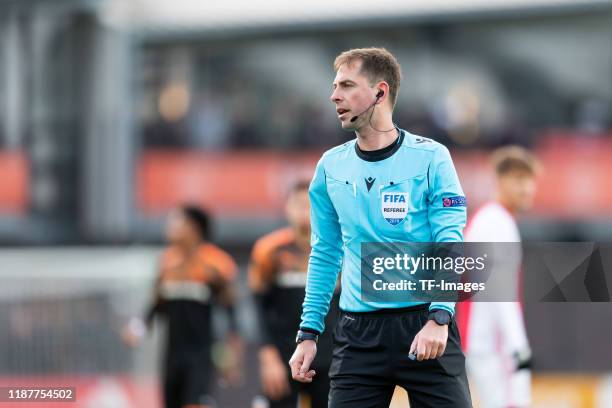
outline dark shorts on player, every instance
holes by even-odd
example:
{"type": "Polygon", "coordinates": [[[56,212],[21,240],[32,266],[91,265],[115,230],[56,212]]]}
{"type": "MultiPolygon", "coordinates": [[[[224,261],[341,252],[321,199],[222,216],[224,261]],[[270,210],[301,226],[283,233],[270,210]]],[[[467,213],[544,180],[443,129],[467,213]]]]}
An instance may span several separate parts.
{"type": "Polygon", "coordinates": [[[188,352],[173,352],[166,359],[164,370],[164,392],[165,408],[180,408],[191,404],[195,405],[202,404],[210,405],[212,401],[208,395],[210,382],[212,373],[211,367],[212,365],[209,348],[205,348],[200,351],[188,352]]]}
{"type": "Polygon", "coordinates": [[[388,408],[396,385],[403,387],[408,392],[411,408],[467,408],[472,406],[465,368],[465,358],[461,350],[459,334],[455,321],[450,324],[448,341],[444,355],[437,359],[418,362],[409,359],[409,350],[414,337],[427,322],[429,304],[410,308],[362,313],[353,313],[343,312],[334,332],[334,349],[332,363],[329,374],[331,381],[329,400],[329,408],[388,408]]]}

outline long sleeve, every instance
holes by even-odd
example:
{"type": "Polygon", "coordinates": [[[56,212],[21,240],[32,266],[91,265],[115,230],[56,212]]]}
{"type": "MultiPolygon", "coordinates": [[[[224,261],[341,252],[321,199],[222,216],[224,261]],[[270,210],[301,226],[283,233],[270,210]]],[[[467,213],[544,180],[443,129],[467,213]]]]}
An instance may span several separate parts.
{"type": "Polygon", "coordinates": [[[146,326],[151,330],[153,323],[154,319],[162,310],[163,301],[160,294],[161,278],[161,272],[156,279],[154,286],[152,300],[145,311],[143,316],[143,320],[146,326]]]}
{"type": "Polygon", "coordinates": [[[324,329],[324,319],[327,314],[339,272],[342,266],[342,236],[337,214],[328,194],[327,189],[325,171],[322,158],[317,165],[313,179],[310,186],[309,193],[311,209],[311,252],[309,262],[306,291],[303,306],[302,321],[300,327],[322,333],[324,329]]]}
{"type": "Polygon", "coordinates": [[[270,281],[273,276],[275,267],[268,252],[264,252],[263,246],[259,241],[255,246],[251,256],[248,272],[249,287],[253,293],[255,302],[255,308],[261,335],[260,344],[264,346],[273,344],[273,331],[271,323],[274,321],[276,315],[270,293],[269,289],[270,281]]]}
{"type": "MultiPolygon", "coordinates": [[[[445,147],[441,146],[436,152],[429,168],[428,181],[430,186],[428,215],[432,233],[433,242],[463,242],[463,232],[466,222],[466,200],[449,152],[445,147]]],[[[444,309],[453,314],[455,304],[451,302],[432,302],[429,309],[444,309]]]]}

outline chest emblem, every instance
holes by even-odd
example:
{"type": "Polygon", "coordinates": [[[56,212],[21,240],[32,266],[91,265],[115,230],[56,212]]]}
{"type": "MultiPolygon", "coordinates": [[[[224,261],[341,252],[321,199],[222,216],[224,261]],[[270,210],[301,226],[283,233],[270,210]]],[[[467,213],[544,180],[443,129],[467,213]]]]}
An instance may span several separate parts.
{"type": "Polygon", "coordinates": [[[389,192],[387,193],[382,193],[381,198],[381,208],[383,216],[387,222],[388,222],[392,225],[397,225],[405,218],[408,212],[408,193],[404,192],[389,192]]]}
{"type": "Polygon", "coordinates": [[[376,179],[371,177],[369,177],[364,179],[367,187],[368,192],[370,191],[376,179]]]}

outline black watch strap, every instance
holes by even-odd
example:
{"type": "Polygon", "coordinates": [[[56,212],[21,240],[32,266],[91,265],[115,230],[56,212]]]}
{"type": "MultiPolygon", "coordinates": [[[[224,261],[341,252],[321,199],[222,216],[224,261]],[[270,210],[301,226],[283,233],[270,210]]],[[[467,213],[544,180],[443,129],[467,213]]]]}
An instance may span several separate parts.
{"type": "Polygon", "coordinates": [[[319,335],[311,332],[302,330],[298,330],[296,337],[296,344],[298,344],[306,340],[312,340],[316,342],[318,342],[319,335]]]}
{"type": "Polygon", "coordinates": [[[449,325],[452,321],[452,317],[451,313],[444,309],[433,309],[429,311],[428,320],[433,320],[439,325],[449,325]]]}

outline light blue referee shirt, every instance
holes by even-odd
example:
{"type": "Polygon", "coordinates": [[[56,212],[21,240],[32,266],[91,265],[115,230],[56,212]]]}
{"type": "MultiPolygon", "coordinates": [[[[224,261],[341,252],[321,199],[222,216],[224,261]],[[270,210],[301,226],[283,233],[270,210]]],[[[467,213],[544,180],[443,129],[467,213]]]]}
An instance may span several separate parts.
{"type": "MultiPolygon", "coordinates": [[[[466,216],[465,198],[449,153],[446,147],[430,139],[413,135],[403,130],[399,130],[400,136],[393,145],[376,153],[362,151],[357,147],[356,139],[325,152],[318,163],[309,191],[311,205],[312,247],[308,269],[307,285],[300,327],[322,332],[338,273],[342,269],[340,309],[351,312],[363,312],[386,308],[398,308],[418,305],[424,302],[378,303],[361,301],[361,242],[462,242],[466,216]]],[[[454,303],[431,303],[430,309],[444,309],[454,314],[454,303]]]]}

